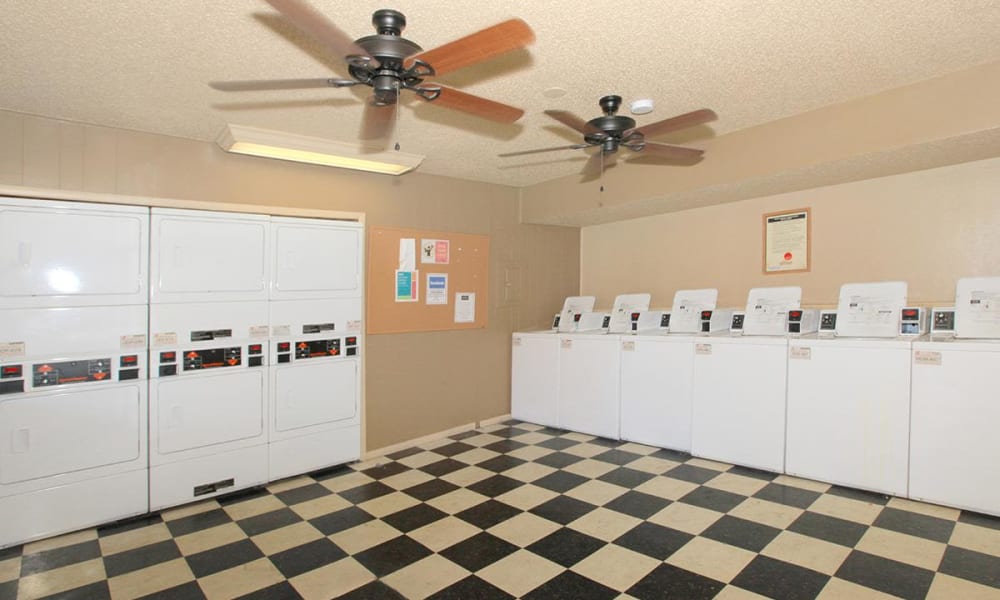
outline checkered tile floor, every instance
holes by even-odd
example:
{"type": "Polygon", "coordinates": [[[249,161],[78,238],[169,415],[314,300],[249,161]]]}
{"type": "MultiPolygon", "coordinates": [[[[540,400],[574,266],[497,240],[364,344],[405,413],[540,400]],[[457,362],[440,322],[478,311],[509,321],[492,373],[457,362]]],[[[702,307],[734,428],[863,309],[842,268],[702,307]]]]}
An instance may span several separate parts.
{"type": "Polygon", "coordinates": [[[0,551],[0,600],[45,598],[268,599],[303,598],[565,599],[632,598],[732,599],[751,598],[1000,598],[1000,519],[697,459],[683,454],[512,421],[396,453],[382,459],[284,481],[269,487],[175,509],[139,520],[90,530],[0,551]]]}

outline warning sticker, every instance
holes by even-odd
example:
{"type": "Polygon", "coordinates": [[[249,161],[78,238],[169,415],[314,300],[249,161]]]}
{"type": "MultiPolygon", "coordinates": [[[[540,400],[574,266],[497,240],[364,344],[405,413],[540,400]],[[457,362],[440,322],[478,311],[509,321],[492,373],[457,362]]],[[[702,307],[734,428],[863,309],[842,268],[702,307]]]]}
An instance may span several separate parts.
{"type": "Polygon", "coordinates": [[[634,351],[635,349],[635,342],[633,341],[623,341],[622,344],[622,350],[625,351],[634,351]]]}
{"type": "Polygon", "coordinates": [[[128,335],[120,336],[120,345],[121,349],[140,349],[146,347],[147,338],[145,334],[137,334],[135,335],[128,335]]]}
{"type": "Polygon", "coordinates": [[[153,334],[152,344],[154,347],[167,346],[175,346],[177,343],[177,336],[176,332],[161,332],[153,334]]]}
{"type": "Polygon", "coordinates": [[[291,330],[290,325],[273,325],[271,331],[273,336],[289,336],[291,330]]]}
{"type": "Polygon", "coordinates": [[[522,342],[522,338],[518,336],[516,336],[512,338],[512,345],[515,346],[521,346],[522,342]]]}
{"type": "Polygon", "coordinates": [[[697,343],[695,346],[695,353],[698,355],[712,355],[712,345],[705,343],[697,343]]]}
{"type": "Polygon", "coordinates": [[[0,360],[6,359],[23,358],[25,355],[25,342],[9,342],[7,343],[0,343],[0,360]]]}
{"type": "Polygon", "coordinates": [[[921,365],[927,365],[940,366],[942,363],[942,356],[941,352],[933,351],[915,351],[913,356],[914,358],[914,364],[921,365]]]}
{"type": "Polygon", "coordinates": [[[361,331],[362,322],[361,320],[349,320],[347,323],[347,331],[361,331]]]}
{"type": "Polygon", "coordinates": [[[790,346],[789,351],[789,359],[811,360],[811,347],[790,346]]]}
{"type": "Polygon", "coordinates": [[[572,340],[570,339],[562,339],[561,342],[561,348],[564,349],[571,349],[572,347],[572,340]]]}
{"type": "Polygon", "coordinates": [[[268,338],[270,329],[268,325],[259,325],[257,326],[251,326],[249,329],[249,337],[253,339],[268,338]]]}

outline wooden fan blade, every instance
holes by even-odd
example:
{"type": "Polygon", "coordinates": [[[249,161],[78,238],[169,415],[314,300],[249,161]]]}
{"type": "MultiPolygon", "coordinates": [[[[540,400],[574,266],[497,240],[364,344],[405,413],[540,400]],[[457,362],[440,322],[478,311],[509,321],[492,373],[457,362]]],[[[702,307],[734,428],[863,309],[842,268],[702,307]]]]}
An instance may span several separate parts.
{"type": "Polygon", "coordinates": [[[393,128],[395,120],[396,108],[395,104],[385,105],[377,105],[369,101],[366,105],[364,109],[360,134],[359,135],[360,139],[367,140],[383,139],[389,135],[393,128]]]}
{"type": "Polygon", "coordinates": [[[209,82],[209,86],[220,91],[247,91],[270,90],[285,90],[319,88],[334,87],[329,78],[313,78],[311,79],[294,79],[260,80],[218,81],[209,82]]]}
{"type": "Polygon", "coordinates": [[[499,154],[498,157],[508,157],[525,155],[548,152],[555,151],[575,149],[580,149],[588,147],[588,144],[576,144],[564,146],[537,149],[499,154]]]}
{"type": "Polygon", "coordinates": [[[455,71],[523,47],[534,41],[534,33],[522,19],[512,19],[411,57],[406,64],[411,66],[413,60],[418,59],[430,64],[438,76],[455,71]]]}
{"type": "Polygon", "coordinates": [[[325,16],[306,3],[302,0],[265,0],[299,29],[322,44],[336,56],[340,58],[352,55],[367,56],[367,52],[355,43],[353,39],[344,32],[325,16]]]}
{"type": "Polygon", "coordinates": [[[639,154],[647,154],[662,157],[680,160],[692,160],[699,159],[704,155],[704,150],[671,145],[654,142],[646,141],[644,149],[639,152],[639,154]]]}
{"type": "Polygon", "coordinates": [[[718,118],[715,112],[709,109],[701,109],[667,119],[642,126],[624,132],[622,137],[627,137],[633,133],[637,132],[648,138],[657,136],[710,122],[718,118]]]}
{"type": "Polygon", "coordinates": [[[545,110],[544,113],[548,116],[573,129],[585,135],[603,133],[601,130],[591,125],[584,119],[568,111],[558,110],[545,110]]]}
{"type": "Polygon", "coordinates": [[[435,83],[433,87],[440,87],[440,95],[429,102],[447,108],[461,111],[490,120],[503,123],[512,123],[518,120],[525,112],[521,109],[446,87],[435,83]]]}

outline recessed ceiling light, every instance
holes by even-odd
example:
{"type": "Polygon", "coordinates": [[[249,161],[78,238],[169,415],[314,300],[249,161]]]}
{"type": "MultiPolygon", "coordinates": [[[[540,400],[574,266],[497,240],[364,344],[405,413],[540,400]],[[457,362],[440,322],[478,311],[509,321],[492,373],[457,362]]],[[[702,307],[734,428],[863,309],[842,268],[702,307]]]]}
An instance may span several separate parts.
{"type": "Polygon", "coordinates": [[[543,96],[547,98],[559,98],[564,96],[567,94],[567,90],[563,88],[559,87],[551,87],[546,89],[542,92],[543,96]]]}
{"type": "Polygon", "coordinates": [[[654,103],[652,99],[639,99],[630,103],[630,110],[632,114],[639,115],[647,114],[653,111],[654,103]]]}

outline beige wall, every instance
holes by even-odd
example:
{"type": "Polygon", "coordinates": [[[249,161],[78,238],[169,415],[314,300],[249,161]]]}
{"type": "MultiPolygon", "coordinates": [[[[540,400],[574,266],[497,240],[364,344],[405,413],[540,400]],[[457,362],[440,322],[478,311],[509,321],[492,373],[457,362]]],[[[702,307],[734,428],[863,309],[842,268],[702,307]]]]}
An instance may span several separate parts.
{"type": "Polygon", "coordinates": [[[491,243],[489,328],[485,330],[369,336],[366,360],[367,449],[378,448],[509,412],[509,340],[511,331],[544,325],[565,296],[575,294],[579,285],[579,233],[578,229],[519,224],[518,191],[514,188],[411,173],[398,178],[226,154],[213,144],[150,134],[70,123],[0,110],[0,184],[113,194],[363,212],[368,226],[395,226],[490,235],[491,243]]]}
{"type": "Polygon", "coordinates": [[[719,306],[743,307],[751,287],[801,285],[804,305],[835,305],[841,283],[900,279],[907,282],[911,304],[952,304],[958,277],[1000,275],[1000,158],[940,168],[753,199],[744,201],[583,228],[581,235],[581,292],[598,296],[598,306],[609,308],[616,293],[651,292],[654,306],[669,307],[676,289],[712,287],[720,289],[719,306]],[[810,206],[812,213],[812,269],[810,273],[762,275],[761,267],[763,213],[810,206]]]}

